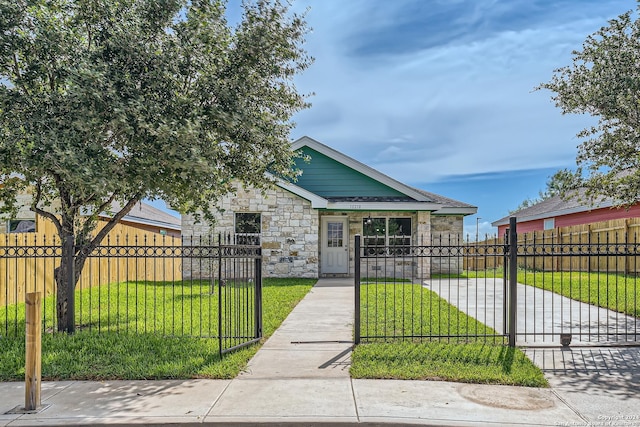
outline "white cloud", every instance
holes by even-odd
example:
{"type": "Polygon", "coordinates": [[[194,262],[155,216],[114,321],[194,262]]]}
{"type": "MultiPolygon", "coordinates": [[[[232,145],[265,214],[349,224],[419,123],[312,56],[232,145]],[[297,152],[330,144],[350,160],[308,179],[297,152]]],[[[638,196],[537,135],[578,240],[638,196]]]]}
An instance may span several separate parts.
{"type": "MultiPolygon", "coordinates": [[[[570,63],[572,49],[579,48],[584,38],[605,23],[600,15],[566,22],[556,17],[551,26],[537,21],[536,27],[485,33],[476,40],[467,37],[461,42],[443,44],[425,49],[370,56],[353,54],[349,44],[360,27],[387,25],[398,12],[389,8],[406,6],[406,2],[383,2],[384,7],[372,9],[370,1],[348,2],[346,8],[336,7],[337,2],[325,0],[314,4],[308,16],[314,29],[308,48],[317,61],[297,82],[300,89],[317,93],[311,100],[314,106],[296,117],[298,126],[293,136],[309,135],[402,181],[415,182],[418,174],[427,182],[451,175],[565,166],[573,162],[578,142],[573,135],[592,121],[588,117],[563,117],[551,102],[549,92],[533,92],[533,88],[551,77],[553,69],[570,63]]],[[[493,10],[485,4],[469,17],[469,25],[493,10]]]]}

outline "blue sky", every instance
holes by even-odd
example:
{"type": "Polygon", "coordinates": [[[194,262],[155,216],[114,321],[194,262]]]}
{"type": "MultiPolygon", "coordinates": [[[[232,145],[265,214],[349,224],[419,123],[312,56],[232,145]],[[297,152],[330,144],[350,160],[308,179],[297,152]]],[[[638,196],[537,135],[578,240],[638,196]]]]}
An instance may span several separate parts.
{"type": "Polygon", "coordinates": [[[592,117],[563,115],[554,105],[549,91],[533,91],[537,85],[550,80],[554,69],[571,64],[571,50],[580,49],[585,38],[606,24],[608,20],[637,7],[634,0],[298,0],[293,2],[294,11],[307,11],[307,20],[312,30],[307,39],[306,49],[315,59],[313,66],[297,79],[297,86],[302,93],[313,92],[311,109],[298,113],[292,139],[307,135],[407,184],[478,206],[478,215],[465,218],[465,232],[475,237],[477,216],[480,235],[497,232],[490,223],[505,216],[525,199],[536,197],[550,176],[558,169],[574,167],[578,143],[576,132],[595,121],[592,117]]]}
{"type": "MultiPolygon", "coordinates": [[[[291,0],[294,12],[305,12],[312,31],[307,37],[306,49],[315,59],[314,64],[295,80],[301,93],[315,93],[309,99],[313,107],[294,116],[297,126],[291,135],[292,139],[307,135],[407,184],[478,206],[478,214],[465,218],[465,232],[474,239],[477,217],[480,235],[496,233],[490,223],[505,216],[527,198],[534,198],[544,189],[547,178],[560,168],[574,167],[578,143],[576,132],[595,121],[589,116],[565,116],[552,104],[550,91],[533,91],[537,85],[550,79],[555,68],[571,64],[571,50],[580,49],[585,38],[606,24],[608,20],[637,7],[633,0],[291,0]]],[[[240,18],[239,0],[229,0],[230,21],[240,18]]]]}

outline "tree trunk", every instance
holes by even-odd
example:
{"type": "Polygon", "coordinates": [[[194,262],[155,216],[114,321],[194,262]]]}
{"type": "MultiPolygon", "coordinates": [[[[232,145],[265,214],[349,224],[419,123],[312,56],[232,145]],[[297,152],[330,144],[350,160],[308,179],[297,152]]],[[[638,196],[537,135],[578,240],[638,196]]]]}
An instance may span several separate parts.
{"type": "Polygon", "coordinates": [[[74,239],[74,235],[68,235],[63,238],[61,265],[55,269],[55,277],[57,289],[57,311],[58,331],[62,332],[71,333],[75,331],[75,285],[76,281],[75,276],[74,260],[75,256],[74,239]]]}
{"type": "Polygon", "coordinates": [[[132,208],[139,200],[138,195],[128,201],[124,208],[117,214],[91,239],[87,229],[75,233],[74,224],[75,214],[65,217],[64,214],[62,220],[59,224],[58,232],[62,240],[62,257],[60,265],[54,271],[57,290],[56,305],[57,310],[58,332],[75,333],[75,289],[87,259],[94,249],[99,245],[102,240],[113,228],[132,208]],[[80,242],[79,246],[75,246],[76,239],[80,242]]]}

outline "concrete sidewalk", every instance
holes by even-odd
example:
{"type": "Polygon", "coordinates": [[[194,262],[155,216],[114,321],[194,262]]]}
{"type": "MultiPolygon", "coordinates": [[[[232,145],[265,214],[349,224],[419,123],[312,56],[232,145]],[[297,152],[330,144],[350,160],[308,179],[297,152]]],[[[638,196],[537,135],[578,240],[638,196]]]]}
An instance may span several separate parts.
{"type": "Polygon", "coordinates": [[[251,361],[244,373],[232,380],[69,382],[47,382],[42,386],[43,405],[50,405],[37,414],[4,414],[24,404],[24,383],[0,383],[0,426],[107,424],[130,425],[189,424],[208,424],[281,425],[287,423],[309,425],[488,425],[566,425],[579,426],[612,425],[640,425],[640,348],[611,349],[531,350],[530,357],[544,369],[552,385],[551,389],[541,389],[428,381],[350,380],[348,370],[352,343],[353,301],[352,280],[321,279],[251,361]]]}

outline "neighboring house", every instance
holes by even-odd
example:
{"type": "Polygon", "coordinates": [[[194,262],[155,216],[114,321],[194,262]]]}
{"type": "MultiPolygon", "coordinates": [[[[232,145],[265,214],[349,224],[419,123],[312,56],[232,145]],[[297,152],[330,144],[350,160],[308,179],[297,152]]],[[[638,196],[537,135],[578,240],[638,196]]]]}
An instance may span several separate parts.
{"type": "MultiPolygon", "coordinates": [[[[156,233],[173,237],[181,237],[181,219],[143,202],[139,202],[132,210],[120,220],[120,224],[129,226],[134,229],[156,233]]],[[[6,220],[0,220],[0,233],[27,233],[45,231],[38,228],[38,224],[46,224],[47,232],[54,232],[53,224],[49,220],[45,223],[38,221],[35,213],[28,208],[31,201],[31,196],[27,194],[17,196],[21,205],[17,215],[13,218],[6,220]]],[[[111,214],[103,213],[99,217],[104,220],[108,220],[111,214]]],[[[120,209],[120,205],[114,204],[113,211],[116,212],[120,209]]]]}
{"type": "Polygon", "coordinates": [[[578,196],[565,201],[559,196],[555,196],[523,209],[492,223],[493,226],[498,228],[498,236],[504,236],[509,226],[509,218],[513,216],[517,218],[517,232],[522,233],[545,230],[626,218],[640,217],[640,205],[635,205],[628,208],[615,208],[612,200],[606,199],[592,205],[588,205],[580,201],[578,196]]]}
{"type": "MultiPolygon", "coordinates": [[[[175,237],[181,237],[181,219],[144,202],[140,202],[133,207],[131,211],[120,220],[121,224],[136,228],[142,230],[157,233],[168,236],[175,237]]],[[[113,211],[116,212],[121,209],[119,205],[114,204],[113,211]]],[[[107,219],[109,216],[102,213],[101,218],[107,219]]]]}
{"type": "MultiPolygon", "coordinates": [[[[311,159],[308,163],[299,158],[296,165],[303,173],[294,184],[280,179],[274,189],[263,191],[237,186],[237,192],[226,197],[216,207],[220,209],[214,226],[204,223],[197,223],[192,216],[183,216],[182,231],[185,239],[229,233],[241,236],[241,242],[260,243],[263,250],[263,274],[267,277],[295,277],[352,276],[354,271],[354,235],[363,235],[363,245],[405,246],[431,243],[432,238],[444,237],[445,242],[462,239],[464,216],[476,213],[477,207],[408,186],[306,136],[292,143],[292,150],[301,152],[311,159]]],[[[438,269],[438,265],[429,265],[420,275],[425,277],[438,269]]],[[[191,271],[184,274],[205,276],[205,271],[191,271]]],[[[411,261],[400,261],[413,268],[411,261]]]]}
{"type": "Polygon", "coordinates": [[[36,232],[36,214],[28,208],[32,199],[30,194],[17,194],[17,203],[20,207],[15,217],[9,219],[5,218],[0,220],[0,234],[9,233],[32,232],[36,232]]]}

